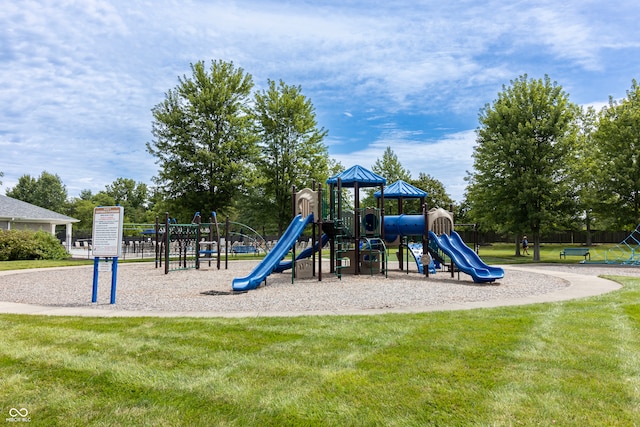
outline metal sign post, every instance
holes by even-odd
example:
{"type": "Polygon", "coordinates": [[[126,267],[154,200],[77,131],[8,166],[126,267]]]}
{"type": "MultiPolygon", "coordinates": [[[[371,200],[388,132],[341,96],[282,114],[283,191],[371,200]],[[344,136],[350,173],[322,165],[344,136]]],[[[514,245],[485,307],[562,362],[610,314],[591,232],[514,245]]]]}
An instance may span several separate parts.
{"type": "Polygon", "coordinates": [[[116,297],[117,271],[118,259],[121,254],[123,229],[124,208],[120,206],[112,206],[108,207],[98,207],[94,208],[93,224],[92,245],[94,260],[94,269],[93,284],[92,303],[97,303],[98,281],[98,276],[101,269],[100,264],[100,258],[104,257],[107,263],[110,257],[112,261],[111,270],[112,274],[111,293],[111,298],[110,303],[115,305],[116,297]]]}

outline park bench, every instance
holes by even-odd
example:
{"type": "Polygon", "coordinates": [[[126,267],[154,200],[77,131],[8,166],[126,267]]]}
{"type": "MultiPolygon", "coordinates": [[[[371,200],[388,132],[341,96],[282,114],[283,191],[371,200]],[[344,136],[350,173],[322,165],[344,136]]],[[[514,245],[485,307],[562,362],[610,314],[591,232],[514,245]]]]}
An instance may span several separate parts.
{"type": "Polygon", "coordinates": [[[586,260],[588,256],[590,260],[590,253],[588,248],[564,248],[560,253],[560,257],[562,260],[563,256],[566,260],[566,256],[583,256],[585,260],[586,260]]]}
{"type": "Polygon", "coordinates": [[[232,252],[235,254],[242,254],[257,253],[257,249],[254,246],[250,245],[237,245],[232,247],[232,252]]]}

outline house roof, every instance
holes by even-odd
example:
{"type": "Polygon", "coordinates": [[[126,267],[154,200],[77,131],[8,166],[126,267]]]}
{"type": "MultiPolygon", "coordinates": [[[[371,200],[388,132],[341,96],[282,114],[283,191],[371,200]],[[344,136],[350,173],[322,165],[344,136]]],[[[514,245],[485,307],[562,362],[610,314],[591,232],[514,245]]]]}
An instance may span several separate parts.
{"type": "MultiPolygon", "coordinates": [[[[384,188],[384,198],[419,198],[427,197],[427,192],[424,191],[402,180],[400,180],[384,188]]],[[[381,190],[374,193],[374,198],[381,198],[381,190]]]]}
{"type": "Polygon", "coordinates": [[[6,196],[0,194],[0,219],[5,220],[24,222],[41,222],[61,224],[79,222],[79,220],[29,203],[6,196]]]}
{"type": "Polygon", "coordinates": [[[356,182],[358,183],[360,187],[373,187],[386,184],[386,179],[363,167],[358,165],[356,165],[328,179],[326,184],[337,184],[338,178],[342,179],[340,184],[344,187],[354,187],[356,182]]]}

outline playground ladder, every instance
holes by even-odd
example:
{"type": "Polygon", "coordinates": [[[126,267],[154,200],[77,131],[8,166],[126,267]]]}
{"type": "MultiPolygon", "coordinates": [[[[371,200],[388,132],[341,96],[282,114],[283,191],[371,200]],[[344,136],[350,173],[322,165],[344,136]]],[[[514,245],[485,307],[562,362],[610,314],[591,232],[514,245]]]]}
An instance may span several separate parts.
{"type": "Polygon", "coordinates": [[[335,231],[334,239],[336,247],[336,261],[335,272],[336,276],[340,279],[342,278],[342,269],[350,266],[344,264],[345,260],[349,260],[349,258],[343,255],[349,250],[349,240],[350,239],[346,238],[343,220],[341,219],[336,219],[334,223],[334,227],[335,231]]]}

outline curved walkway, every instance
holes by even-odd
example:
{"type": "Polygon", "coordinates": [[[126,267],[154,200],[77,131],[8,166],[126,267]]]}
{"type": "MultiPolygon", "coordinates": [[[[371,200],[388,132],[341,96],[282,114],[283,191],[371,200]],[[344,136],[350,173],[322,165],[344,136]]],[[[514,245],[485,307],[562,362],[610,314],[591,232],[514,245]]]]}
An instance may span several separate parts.
{"type": "Polygon", "coordinates": [[[599,295],[619,289],[620,285],[612,281],[592,275],[579,274],[560,267],[553,269],[545,269],[535,266],[504,266],[507,273],[511,271],[525,273],[548,275],[567,282],[568,286],[547,293],[514,298],[467,302],[451,302],[442,304],[419,307],[379,308],[362,310],[352,309],[325,311],[248,311],[236,312],[196,311],[144,311],[107,309],[97,308],[94,304],[83,307],[49,306],[10,302],[0,302],[0,313],[60,316],[115,317],[237,317],[327,315],[366,315],[386,313],[409,313],[468,309],[524,305],[538,303],[563,301],[599,295]]]}

